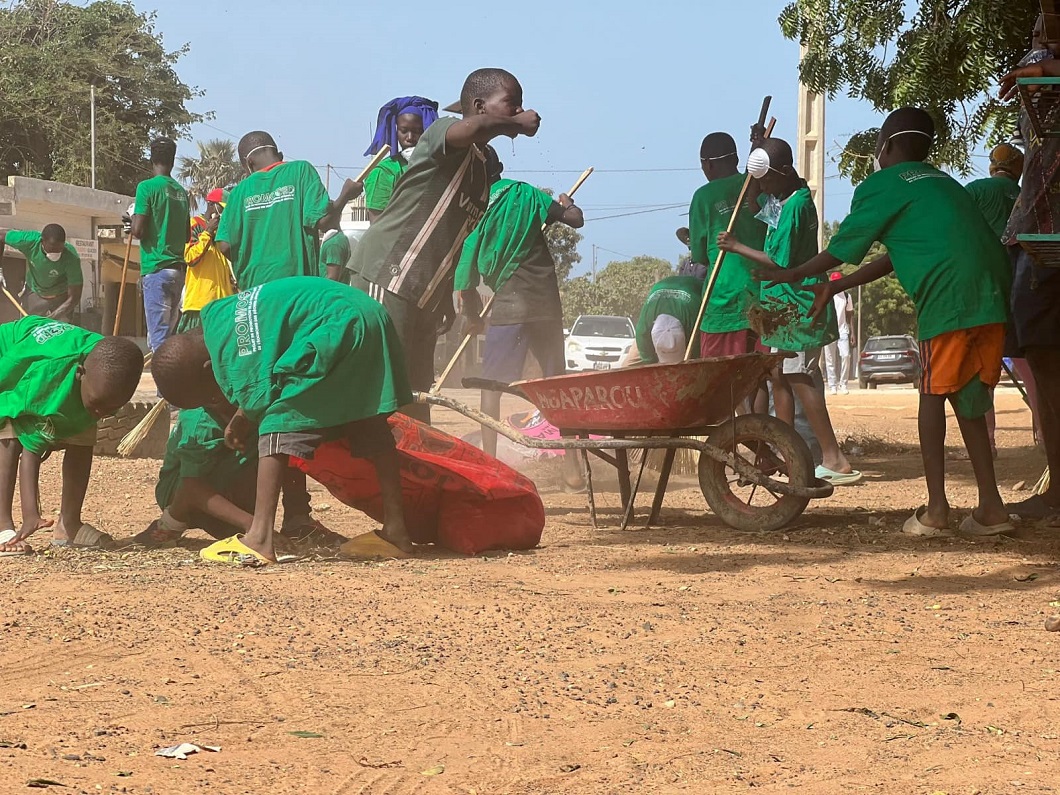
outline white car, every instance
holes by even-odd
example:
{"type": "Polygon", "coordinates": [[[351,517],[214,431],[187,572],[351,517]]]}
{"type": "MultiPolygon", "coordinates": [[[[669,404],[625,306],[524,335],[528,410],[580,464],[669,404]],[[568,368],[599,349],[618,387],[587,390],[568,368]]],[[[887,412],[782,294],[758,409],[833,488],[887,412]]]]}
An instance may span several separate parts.
{"type": "Polygon", "coordinates": [[[582,315],[574,323],[565,342],[566,369],[570,372],[589,370],[608,370],[616,367],[633,345],[635,334],[634,324],[628,317],[610,316],[582,315]]]}

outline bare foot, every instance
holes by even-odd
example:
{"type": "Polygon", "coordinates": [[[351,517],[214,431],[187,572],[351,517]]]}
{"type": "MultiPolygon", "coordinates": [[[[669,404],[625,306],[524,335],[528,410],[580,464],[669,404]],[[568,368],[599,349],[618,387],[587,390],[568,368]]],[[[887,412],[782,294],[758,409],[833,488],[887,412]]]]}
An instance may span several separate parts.
{"type": "Polygon", "coordinates": [[[403,552],[411,554],[415,552],[415,547],[408,535],[407,530],[404,526],[393,528],[384,524],[377,533],[382,538],[402,550],[403,552]]]}
{"type": "Polygon", "coordinates": [[[935,509],[929,506],[917,515],[921,523],[926,526],[938,529],[946,529],[949,525],[949,507],[948,505],[941,509],[935,509]]]}
{"type": "Polygon", "coordinates": [[[1002,508],[987,509],[981,506],[972,511],[972,518],[981,525],[991,527],[1009,522],[1009,513],[1002,508]]]}
{"type": "Polygon", "coordinates": [[[17,537],[21,540],[25,540],[38,530],[51,527],[55,524],[54,520],[37,517],[35,521],[31,519],[23,522],[22,526],[19,531],[17,537]]]}
{"type": "Polygon", "coordinates": [[[0,544],[0,554],[27,554],[33,550],[25,540],[14,540],[6,543],[0,544]]]}

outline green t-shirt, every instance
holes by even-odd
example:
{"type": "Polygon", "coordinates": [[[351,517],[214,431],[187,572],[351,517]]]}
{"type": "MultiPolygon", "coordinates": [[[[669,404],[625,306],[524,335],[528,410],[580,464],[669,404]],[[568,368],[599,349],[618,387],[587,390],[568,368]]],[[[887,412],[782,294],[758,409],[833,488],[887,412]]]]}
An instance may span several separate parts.
{"type": "Polygon", "coordinates": [[[404,159],[400,157],[388,157],[369,173],[364,182],[364,191],[365,205],[367,209],[376,212],[381,212],[386,209],[396,188],[398,182],[409,166],[404,159]]]}
{"type": "Polygon", "coordinates": [[[41,232],[12,230],[5,234],[5,243],[25,255],[27,263],[26,284],[30,291],[42,296],[52,298],[66,295],[69,286],[83,285],[84,282],[80,258],[73,246],[67,242],[59,260],[54,262],[48,259],[41,242],[41,232]]]}
{"type": "Polygon", "coordinates": [[[178,419],[170,434],[155,491],[156,500],[160,508],[165,509],[171,504],[182,479],[187,478],[208,478],[212,486],[219,494],[225,494],[240,472],[258,457],[255,446],[249,446],[246,451],[237,451],[226,447],[224,439],[224,428],[203,409],[192,409],[179,411],[178,419]]]}
{"type": "Polygon", "coordinates": [[[278,163],[248,176],[232,189],[215,238],[231,246],[230,261],[239,290],[246,290],[285,277],[319,275],[319,243],[316,226],[328,211],[329,197],[316,169],[305,160],[278,163]]]}
{"type": "MultiPolygon", "coordinates": [[[[761,290],[761,302],[766,310],[776,311],[779,305],[795,307],[797,311],[791,312],[773,335],[763,335],[761,343],[786,351],[804,351],[822,347],[838,339],[839,335],[834,303],[828,302],[826,310],[815,320],[806,316],[812,306],[814,297],[809,286],[826,282],[827,275],[820,275],[796,284],[780,284],[769,287],[763,284],[761,290]]],[[[764,251],[779,267],[787,269],[798,267],[817,255],[819,225],[817,211],[809,188],[804,186],[791,195],[783,204],[777,227],[767,232],[764,251]]]]}
{"type": "Polygon", "coordinates": [[[24,448],[38,455],[44,455],[57,441],[86,432],[97,420],[84,408],[76,369],[103,337],[75,326],[41,317],[31,316],[0,325],[0,425],[10,423],[24,448]]]}
{"type": "Polygon", "coordinates": [[[968,191],[957,181],[925,162],[904,162],[874,173],[858,186],[853,196],[850,213],[831,240],[827,251],[842,262],[861,263],[875,241],[885,246],[892,260],[896,277],[917,308],[918,338],[923,341],[950,331],[1007,321],[1011,270],[1009,257],[968,191]]]}
{"type": "Polygon", "coordinates": [[[139,183],[136,189],[134,214],[146,216],[140,243],[141,275],[151,274],[161,269],[184,267],[184,250],[189,239],[190,217],[188,196],[184,188],[170,176],[158,175],[139,183]]]}
{"type": "Polygon", "coordinates": [[[423,309],[434,309],[458,261],[464,241],[482,218],[488,202],[489,188],[484,154],[478,145],[461,150],[446,145],[446,132],[458,119],[442,118],[430,125],[415,148],[409,168],[401,179],[386,211],[372,224],[353,252],[351,269],[367,280],[423,309]]]}
{"type": "Polygon", "coordinates": [[[999,239],[1003,236],[1014,206],[1020,195],[1020,187],[1017,181],[1005,176],[994,176],[973,181],[965,186],[999,239]]]}
{"type": "Polygon", "coordinates": [[[313,276],[279,279],[227,298],[215,300],[202,309],[201,318],[206,342],[218,381],[226,397],[245,412],[262,434],[324,429],[391,412],[412,401],[403,356],[391,318],[383,307],[365,293],[347,285],[313,276]]]}
{"type": "MultiPolygon", "coordinates": [[[[692,260],[708,267],[707,282],[718,256],[717,236],[727,228],[746,178],[745,174],[736,174],[707,184],[696,190],[690,207],[689,222],[692,260]]],[[[726,256],[710,297],[701,326],[702,331],[713,333],[732,332],[750,328],[746,312],[760,289],[752,274],[752,263],[737,255],[731,253],[726,256]]],[[[751,203],[742,208],[733,231],[738,240],[753,249],[762,250],[767,226],[754,216],[758,211],[751,203]]]]}
{"type": "Polygon", "coordinates": [[[345,271],[351,257],[351,246],[345,233],[339,231],[326,238],[321,244],[320,253],[320,275],[327,277],[327,266],[335,266],[343,269],[343,279],[348,275],[345,271]]]}
{"type": "Polygon", "coordinates": [[[496,293],[525,260],[536,253],[541,246],[547,247],[542,229],[554,200],[547,193],[529,184],[501,178],[491,186],[488,207],[482,220],[466,239],[456,271],[454,283],[455,290],[467,290],[477,288],[480,279],[496,293]]]}
{"type": "Polygon", "coordinates": [[[677,318],[686,334],[686,339],[691,336],[701,303],[704,286],[703,281],[691,276],[672,276],[663,279],[652,286],[639,316],[636,326],[636,343],[638,352],[642,361],[648,363],[658,362],[651,333],[656,319],[661,315],[668,315],[677,318]]]}

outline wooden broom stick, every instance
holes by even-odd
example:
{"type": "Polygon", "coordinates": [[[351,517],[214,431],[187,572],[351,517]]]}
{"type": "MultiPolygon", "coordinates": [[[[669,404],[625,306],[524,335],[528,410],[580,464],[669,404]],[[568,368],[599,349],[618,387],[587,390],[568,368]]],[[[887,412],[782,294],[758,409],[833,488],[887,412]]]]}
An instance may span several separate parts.
{"type": "Polygon", "coordinates": [[[112,336],[117,336],[119,332],[121,318],[126,284],[126,279],[130,261],[133,236],[130,231],[128,236],[121,276],[121,280],[118,299],[116,309],[115,321],[112,336]]]}
{"type": "Polygon", "coordinates": [[[28,314],[14,296],[8,291],[6,287],[2,288],[4,294],[7,298],[24,318],[29,315],[28,314]]]}
{"type": "Polygon", "coordinates": [[[379,151],[365,167],[360,173],[354,181],[361,183],[366,179],[370,172],[374,170],[390,153],[390,148],[388,144],[384,144],[379,151]]]}
{"type": "MultiPolygon", "coordinates": [[[[431,389],[429,394],[438,394],[447,378],[464,352],[473,335],[467,333],[461,342],[453,356],[431,389]]],[[[566,195],[572,197],[593,172],[595,167],[589,167],[579,177],[566,195]]],[[[493,293],[488,300],[479,315],[479,320],[485,320],[491,309],[497,293],[493,293]]],[[[547,221],[542,227],[542,231],[547,229],[547,221]]]]}
{"type": "MultiPolygon", "coordinates": [[[[696,320],[692,330],[684,358],[685,362],[692,358],[693,350],[697,347],[699,339],[699,330],[719,272],[725,258],[726,253],[723,249],[718,254],[704,293],[696,320]]],[[[748,173],[728,225],[727,231],[731,234],[744,203],[753,178],[748,173]]],[[[770,138],[777,120],[771,119],[765,133],[764,138],[770,138]]],[[[763,105],[763,120],[768,108],[768,96],[763,105]]]]}

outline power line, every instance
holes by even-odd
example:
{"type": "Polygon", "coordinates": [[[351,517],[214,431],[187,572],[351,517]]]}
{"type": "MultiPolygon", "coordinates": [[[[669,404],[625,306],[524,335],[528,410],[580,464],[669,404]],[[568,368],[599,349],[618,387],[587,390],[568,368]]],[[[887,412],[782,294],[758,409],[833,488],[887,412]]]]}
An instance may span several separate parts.
{"type": "Polygon", "coordinates": [[[611,219],[653,213],[663,211],[678,209],[686,206],[686,203],[682,203],[650,209],[617,214],[586,219],[586,222],[606,220],[611,219]]]}

